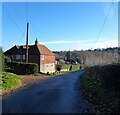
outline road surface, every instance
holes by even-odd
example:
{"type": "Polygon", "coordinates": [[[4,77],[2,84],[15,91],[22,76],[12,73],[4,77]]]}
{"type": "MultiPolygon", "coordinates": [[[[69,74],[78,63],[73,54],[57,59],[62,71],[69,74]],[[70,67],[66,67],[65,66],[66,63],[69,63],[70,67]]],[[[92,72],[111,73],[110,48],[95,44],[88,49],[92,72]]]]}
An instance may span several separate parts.
{"type": "Polygon", "coordinates": [[[83,98],[81,90],[79,86],[80,85],[79,78],[84,72],[85,71],[77,71],[79,72],[68,73],[70,74],[61,75],[54,77],[52,77],[46,80],[41,81],[39,84],[34,85],[30,87],[17,92],[12,93],[11,95],[3,99],[3,113],[83,113],[87,112],[88,113],[92,111],[91,107],[90,106],[87,101],[83,98]]]}

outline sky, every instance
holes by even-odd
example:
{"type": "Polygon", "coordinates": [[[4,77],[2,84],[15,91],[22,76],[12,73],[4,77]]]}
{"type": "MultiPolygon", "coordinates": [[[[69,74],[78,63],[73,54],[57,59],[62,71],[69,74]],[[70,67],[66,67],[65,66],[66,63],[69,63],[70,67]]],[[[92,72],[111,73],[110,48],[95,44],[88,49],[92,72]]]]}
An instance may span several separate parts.
{"type": "Polygon", "coordinates": [[[25,45],[26,39],[26,23],[29,22],[29,45],[34,45],[36,38],[38,39],[39,43],[44,44],[51,50],[54,51],[82,50],[99,48],[116,47],[118,46],[118,3],[116,2],[115,1],[110,9],[111,2],[3,2],[2,5],[2,45],[4,52],[15,45],[25,45]]]}

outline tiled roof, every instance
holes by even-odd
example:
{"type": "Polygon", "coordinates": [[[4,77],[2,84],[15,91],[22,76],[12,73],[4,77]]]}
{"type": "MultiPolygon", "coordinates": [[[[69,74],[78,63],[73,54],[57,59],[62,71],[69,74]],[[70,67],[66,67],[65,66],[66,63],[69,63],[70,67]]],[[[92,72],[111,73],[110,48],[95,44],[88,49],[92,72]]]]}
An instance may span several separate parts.
{"type": "Polygon", "coordinates": [[[49,55],[56,55],[50,51],[47,47],[42,44],[36,44],[39,50],[40,54],[49,55]]]}
{"type": "MultiPolygon", "coordinates": [[[[30,45],[28,46],[28,50],[29,54],[34,54],[35,55],[41,53],[39,54],[50,55],[55,55],[55,54],[51,52],[53,51],[51,51],[45,46],[41,44],[36,44],[34,45],[30,45]]],[[[26,46],[25,45],[17,46],[19,45],[16,46],[15,44],[15,46],[5,52],[5,54],[20,54],[22,51],[22,54],[25,54],[26,50],[26,46]]]]}

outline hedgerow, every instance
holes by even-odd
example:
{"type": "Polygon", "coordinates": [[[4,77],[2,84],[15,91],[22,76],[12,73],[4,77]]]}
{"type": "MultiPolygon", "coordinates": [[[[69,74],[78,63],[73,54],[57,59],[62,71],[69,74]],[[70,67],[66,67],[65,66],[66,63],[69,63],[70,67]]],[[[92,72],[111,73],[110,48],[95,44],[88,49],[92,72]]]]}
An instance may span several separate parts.
{"type": "Polygon", "coordinates": [[[24,74],[22,75],[27,74],[34,74],[38,73],[38,64],[32,63],[28,63],[14,62],[8,62],[6,63],[7,69],[7,71],[17,74],[24,74]]]}
{"type": "Polygon", "coordinates": [[[120,65],[118,64],[114,65],[98,66],[91,67],[86,69],[86,70],[85,74],[81,77],[81,81],[83,89],[83,93],[87,100],[92,103],[95,108],[98,112],[102,112],[102,114],[112,113],[115,114],[120,111],[120,74],[119,76],[120,69],[120,65]]]}

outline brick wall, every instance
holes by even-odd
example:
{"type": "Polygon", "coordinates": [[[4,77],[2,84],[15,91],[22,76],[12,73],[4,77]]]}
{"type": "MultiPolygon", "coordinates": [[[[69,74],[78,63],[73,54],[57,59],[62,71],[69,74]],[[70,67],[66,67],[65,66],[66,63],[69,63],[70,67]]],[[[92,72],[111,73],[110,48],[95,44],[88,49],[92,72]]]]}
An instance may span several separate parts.
{"type": "Polygon", "coordinates": [[[40,63],[42,64],[51,63],[55,63],[55,56],[53,55],[40,55],[40,63]],[[43,58],[44,58],[44,59],[43,60],[43,58]]]}

